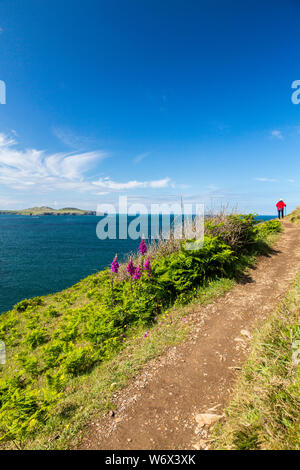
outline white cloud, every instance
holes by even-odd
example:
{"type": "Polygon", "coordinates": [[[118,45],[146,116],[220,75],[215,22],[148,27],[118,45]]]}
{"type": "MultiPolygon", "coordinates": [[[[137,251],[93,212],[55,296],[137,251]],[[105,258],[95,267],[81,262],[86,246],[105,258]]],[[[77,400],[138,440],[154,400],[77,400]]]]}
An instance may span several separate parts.
{"type": "MultiPolygon", "coordinates": [[[[170,177],[169,179],[168,177],[163,179],[151,181],[147,183],[146,181],[144,184],[145,186],[143,187],[160,188],[166,187],[168,186],[170,182],[170,177]]],[[[174,187],[173,185],[172,187],[174,187]]]]}
{"type": "Polygon", "coordinates": [[[65,178],[69,180],[80,180],[85,172],[87,172],[93,163],[98,162],[102,159],[106,157],[106,154],[102,152],[97,151],[95,152],[90,152],[74,154],[67,154],[61,153],[48,156],[44,160],[44,166],[48,169],[49,173],[55,176],[65,178]]]}
{"type": "Polygon", "coordinates": [[[277,182],[277,180],[272,178],[260,177],[254,178],[256,181],[265,182],[277,182]]]}
{"type": "Polygon", "coordinates": [[[0,133],[0,148],[3,147],[9,147],[17,143],[16,142],[13,138],[11,138],[9,137],[4,134],[0,133]]]}
{"type": "Polygon", "coordinates": [[[15,199],[6,197],[2,197],[0,194],[0,209],[4,208],[3,207],[7,208],[12,209],[21,205],[22,204],[22,200],[15,199]]]}
{"type": "Polygon", "coordinates": [[[66,146],[71,148],[75,151],[79,151],[90,146],[95,144],[94,140],[89,137],[77,134],[70,129],[66,128],[56,127],[52,127],[52,131],[56,138],[66,146]]]}
{"type": "Polygon", "coordinates": [[[150,155],[150,152],[146,152],[142,153],[136,156],[134,160],[135,163],[139,163],[140,162],[144,159],[150,155]]]}
{"type": "Polygon", "coordinates": [[[65,153],[47,154],[42,150],[31,149],[19,150],[15,139],[4,134],[0,134],[0,183],[16,190],[30,191],[35,190],[46,192],[54,190],[88,192],[98,195],[108,192],[141,188],[163,188],[168,186],[170,182],[169,178],[147,181],[138,181],[134,180],[126,182],[117,182],[108,177],[97,179],[90,176],[95,165],[108,156],[105,152],[99,151],[76,153],[65,153]]]}
{"type": "Polygon", "coordinates": [[[141,182],[135,180],[123,183],[113,182],[108,176],[106,178],[93,182],[93,184],[102,188],[106,188],[106,189],[118,191],[127,189],[148,188],[163,188],[168,186],[170,182],[170,178],[166,178],[159,180],[147,181],[141,182]]]}
{"type": "Polygon", "coordinates": [[[276,139],[283,140],[283,135],[281,131],[279,130],[272,130],[271,133],[271,137],[278,138],[276,139]]]}

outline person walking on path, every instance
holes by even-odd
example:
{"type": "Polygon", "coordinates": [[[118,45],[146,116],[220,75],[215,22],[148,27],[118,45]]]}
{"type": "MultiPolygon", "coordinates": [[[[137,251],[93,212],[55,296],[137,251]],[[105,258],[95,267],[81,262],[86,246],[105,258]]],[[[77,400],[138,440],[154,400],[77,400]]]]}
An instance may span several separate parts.
{"type": "Polygon", "coordinates": [[[284,216],[284,207],[286,207],[286,205],[282,199],[281,199],[277,202],[276,206],[278,211],[278,216],[279,220],[281,217],[283,220],[284,216]]]}

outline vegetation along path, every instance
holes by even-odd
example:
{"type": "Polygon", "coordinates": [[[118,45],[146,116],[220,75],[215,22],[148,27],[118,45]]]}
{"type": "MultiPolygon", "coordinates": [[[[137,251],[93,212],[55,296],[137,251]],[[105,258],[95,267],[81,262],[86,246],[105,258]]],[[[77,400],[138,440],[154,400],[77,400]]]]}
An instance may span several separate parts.
{"type": "Polygon", "coordinates": [[[148,363],[139,376],[135,377],[127,388],[114,395],[115,411],[89,424],[80,447],[84,449],[200,449],[207,448],[209,444],[209,425],[221,418],[224,409],[228,402],[238,371],[246,358],[252,332],[274,309],[286,292],[300,267],[300,228],[288,222],[284,222],[285,230],[275,245],[272,254],[260,258],[256,266],[252,268],[242,282],[224,296],[217,299],[212,303],[198,309],[186,318],[191,325],[191,335],[187,341],[148,363]]]}

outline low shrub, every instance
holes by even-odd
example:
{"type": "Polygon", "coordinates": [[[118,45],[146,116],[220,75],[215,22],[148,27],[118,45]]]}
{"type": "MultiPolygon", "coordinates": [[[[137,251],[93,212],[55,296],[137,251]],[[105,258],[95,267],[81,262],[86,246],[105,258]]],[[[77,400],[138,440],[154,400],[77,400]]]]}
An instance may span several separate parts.
{"type": "Polygon", "coordinates": [[[35,297],[31,299],[25,299],[16,304],[15,307],[18,312],[24,312],[29,307],[34,307],[39,306],[43,304],[43,299],[40,297],[35,297]]]}
{"type": "Polygon", "coordinates": [[[94,362],[94,359],[92,353],[92,349],[87,346],[86,347],[76,348],[68,354],[65,360],[64,365],[66,372],[74,376],[82,374],[88,372],[91,368],[94,362]]]}
{"type": "Polygon", "coordinates": [[[37,377],[39,374],[38,361],[36,357],[31,355],[27,355],[26,353],[20,353],[17,358],[17,359],[21,366],[23,366],[25,372],[26,372],[33,377],[37,377]]]}
{"type": "Polygon", "coordinates": [[[23,441],[29,435],[36,431],[46,420],[51,410],[56,403],[59,397],[58,392],[45,391],[22,386],[21,377],[16,377],[18,378],[0,382],[0,401],[1,405],[0,414],[0,426],[1,440],[4,441],[18,439],[21,446],[23,441]]]}
{"type": "Polygon", "coordinates": [[[220,236],[205,236],[203,245],[200,250],[187,250],[183,242],[179,251],[170,255],[154,261],[152,265],[153,273],[151,286],[158,291],[160,301],[167,302],[174,301],[177,296],[189,291],[205,282],[215,278],[232,274],[234,262],[237,260],[232,249],[222,240],[220,236]]]}
{"type": "Polygon", "coordinates": [[[14,328],[18,323],[18,319],[16,318],[8,318],[1,323],[0,324],[0,340],[4,340],[6,337],[8,333],[11,333],[17,330],[14,328]]]}
{"type": "Polygon", "coordinates": [[[205,232],[209,235],[218,237],[226,243],[232,250],[237,251],[248,248],[251,244],[255,243],[257,232],[257,221],[254,214],[243,215],[239,214],[232,214],[227,216],[223,215],[217,216],[206,221],[205,226],[205,232]]]}
{"type": "Polygon", "coordinates": [[[29,332],[25,338],[24,342],[29,345],[32,349],[34,349],[40,345],[48,341],[49,338],[47,333],[45,329],[41,328],[41,329],[34,328],[31,332],[29,332]]]}
{"type": "Polygon", "coordinates": [[[60,316],[60,312],[52,305],[50,305],[47,310],[47,313],[49,317],[58,317],[60,316]]]}
{"type": "Polygon", "coordinates": [[[46,368],[52,368],[56,367],[59,363],[60,357],[63,351],[64,351],[65,345],[62,341],[56,340],[55,340],[48,344],[46,345],[43,350],[43,356],[46,368]]]}
{"type": "Polygon", "coordinates": [[[282,232],[282,225],[280,221],[275,219],[273,219],[268,221],[267,221],[259,225],[258,226],[258,230],[260,234],[266,236],[270,234],[282,232]]]}

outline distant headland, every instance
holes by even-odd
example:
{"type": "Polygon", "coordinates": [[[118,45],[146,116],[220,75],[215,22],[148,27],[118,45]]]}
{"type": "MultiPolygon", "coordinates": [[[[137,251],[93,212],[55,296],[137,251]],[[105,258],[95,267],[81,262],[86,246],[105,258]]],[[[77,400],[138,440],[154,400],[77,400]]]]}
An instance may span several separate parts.
{"type": "Polygon", "coordinates": [[[58,216],[61,215],[96,215],[96,211],[83,210],[76,208],[69,207],[58,209],[54,209],[50,207],[44,206],[39,207],[35,207],[21,210],[0,210],[0,214],[9,215],[25,215],[29,216],[54,215],[58,216]]]}

